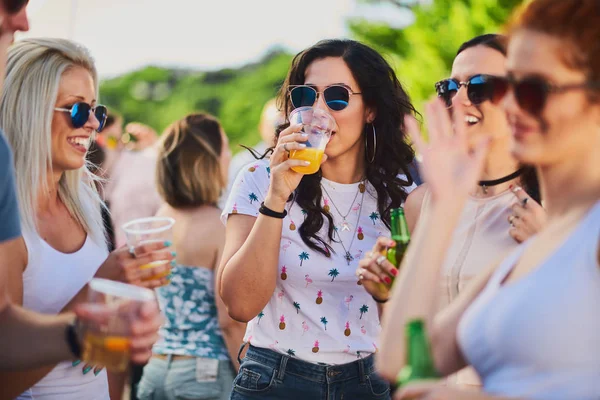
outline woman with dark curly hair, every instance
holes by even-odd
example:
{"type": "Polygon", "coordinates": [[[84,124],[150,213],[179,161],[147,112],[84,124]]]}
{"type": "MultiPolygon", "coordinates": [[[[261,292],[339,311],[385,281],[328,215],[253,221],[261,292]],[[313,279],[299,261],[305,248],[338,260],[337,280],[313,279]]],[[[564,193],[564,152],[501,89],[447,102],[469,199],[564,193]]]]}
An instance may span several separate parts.
{"type": "Polygon", "coordinates": [[[289,158],[289,151],[302,149],[305,141],[300,125],[282,125],[269,163],[260,160],[248,166],[238,177],[223,214],[226,224],[226,243],[218,278],[220,293],[231,316],[238,321],[249,322],[245,339],[250,345],[234,383],[232,399],[256,398],[320,399],[328,392],[347,399],[389,399],[389,386],[375,373],[372,356],[377,350],[376,338],[379,331],[379,305],[356,280],[353,272],[363,252],[371,248],[378,236],[389,234],[390,209],[401,206],[414,186],[407,169],[414,156],[413,150],[405,141],[403,118],[407,115],[415,115],[415,110],[392,69],[380,54],[363,44],[348,40],[325,40],[296,55],[279,97],[280,107],[286,115],[299,106],[312,106],[330,113],[336,121],[320,170],[313,175],[301,175],[290,168],[303,165],[303,161],[289,158]]]}

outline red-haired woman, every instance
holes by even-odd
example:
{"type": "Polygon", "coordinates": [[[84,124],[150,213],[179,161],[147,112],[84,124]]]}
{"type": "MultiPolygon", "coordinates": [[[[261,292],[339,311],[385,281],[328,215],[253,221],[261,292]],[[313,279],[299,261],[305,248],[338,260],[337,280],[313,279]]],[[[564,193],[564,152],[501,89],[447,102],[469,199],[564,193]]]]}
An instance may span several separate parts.
{"type": "Polygon", "coordinates": [[[511,28],[507,62],[508,77],[495,86],[495,98],[504,102],[514,137],[512,152],[518,160],[536,167],[548,216],[547,224],[540,233],[521,245],[501,263],[492,265],[471,284],[449,308],[435,316],[438,277],[455,224],[469,192],[476,182],[487,147],[486,141],[472,153],[468,153],[461,112],[456,120],[457,133],[452,135],[452,124],[442,103],[433,102],[428,108],[431,142],[427,145],[420,139],[413,121],[413,136],[424,158],[423,172],[431,190],[433,206],[430,218],[419,226],[403,265],[384,319],[384,329],[378,362],[382,374],[389,379],[394,379],[405,360],[404,340],[399,335],[406,323],[415,318],[425,319],[429,331],[434,362],[440,374],[447,375],[471,363],[483,381],[483,393],[467,392],[428,383],[408,385],[397,392],[396,399],[496,399],[500,398],[553,399],[597,399],[600,393],[600,315],[597,308],[600,300],[600,159],[597,155],[600,145],[600,2],[596,0],[533,0],[520,14],[511,28]]]}

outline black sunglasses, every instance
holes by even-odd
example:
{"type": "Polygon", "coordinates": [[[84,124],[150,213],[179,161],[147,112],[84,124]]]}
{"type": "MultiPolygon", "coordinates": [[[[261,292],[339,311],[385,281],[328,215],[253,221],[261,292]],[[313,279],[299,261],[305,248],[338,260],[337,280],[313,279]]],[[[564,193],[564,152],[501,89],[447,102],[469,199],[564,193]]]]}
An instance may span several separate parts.
{"type": "Polygon", "coordinates": [[[318,92],[315,88],[307,85],[293,85],[288,88],[293,107],[296,108],[307,106],[313,106],[317,101],[319,94],[322,94],[326,104],[331,111],[340,111],[346,108],[349,104],[350,96],[363,94],[358,92],[353,92],[349,87],[342,85],[335,84],[325,88],[322,92],[318,92]]]}
{"type": "Polygon", "coordinates": [[[94,113],[95,118],[99,121],[99,126],[96,132],[101,132],[105,125],[108,113],[107,108],[103,105],[97,105],[93,107],[91,105],[84,102],[79,102],[74,104],[69,108],[54,108],[57,111],[70,113],[71,120],[73,127],[77,129],[83,127],[89,119],[90,113],[94,113]]]}
{"type": "Polygon", "coordinates": [[[471,77],[465,82],[461,82],[453,78],[445,79],[436,83],[435,87],[438,97],[442,98],[447,107],[451,107],[453,98],[458,92],[460,88],[464,86],[466,88],[469,101],[475,105],[478,105],[488,100],[494,101],[494,82],[501,77],[483,74],[478,74],[471,77]]]}
{"type": "Polygon", "coordinates": [[[549,95],[555,93],[561,93],[572,90],[589,89],[600,89],[600,82],[589,81],[575,84],[555,85],[540,77],[536,76],[526,77],[517,81],[512,75],[505,78],[499,78],[494,81],[494,101],[499,101],[507,94],[509,90],[513,90],[517,103],[522,110],[532,115],[537,116],[541,114],[544,108],[549,95]]]}
{"type": "Polygon", "coordinates": [[[5,11],[10,14],[14,14],[18,12],[25,6],[29,3],[29,0],[1,0],[0,2],[2,5],[5,11]]]}

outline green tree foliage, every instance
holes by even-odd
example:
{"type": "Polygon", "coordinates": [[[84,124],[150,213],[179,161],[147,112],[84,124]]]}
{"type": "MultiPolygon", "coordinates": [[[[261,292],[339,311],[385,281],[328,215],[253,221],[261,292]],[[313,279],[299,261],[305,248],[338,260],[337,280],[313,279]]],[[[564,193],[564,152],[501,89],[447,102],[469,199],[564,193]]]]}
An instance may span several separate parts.
{"type": "Polygon", "coordinates": [[[206,111],[218,117],[230,139],[232,148],[238,151],[238,144],[255,145],[260,139],[257,128],[264,103],[275,96],[284,79],[291,62],[292,55],[279,50],[274,50],[257,63],[244,66],[240,68],[205,72],[149,67],[111,79],[102,82],[100,92],[103,103],[123,115],[126,122],[138,121],[149,125],[160,133],[171,123],[189,113],[197,111],[206,111]]]}
{"type": "Polygon", "coordinates": [[[434,83],[448,76],[457,50],[463,42],[483,33],[499,33],[514,9],[521,4],[523,0],[433,0],[428,3],[411,6],[416,1],[398,0],[366,0],[365,3],[392,3],[402,8],[406,3],[415,15],[414,23],[401,29],[391,27],[385,24],[357,18],[349,21],[349,27],[355,38],[375,48],[385,55],[395,69],[401,81],[405,86],[417,108],[421,109],[424,102],[434,94],[434,83]]]}

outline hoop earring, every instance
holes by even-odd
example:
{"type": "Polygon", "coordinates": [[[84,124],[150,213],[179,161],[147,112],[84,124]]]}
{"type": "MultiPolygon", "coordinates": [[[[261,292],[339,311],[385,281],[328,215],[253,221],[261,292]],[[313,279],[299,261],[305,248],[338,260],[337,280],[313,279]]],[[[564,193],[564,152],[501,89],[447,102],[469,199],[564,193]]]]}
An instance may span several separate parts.
{"type": "Polygon", "coordinates": [[[374,124],[370,124],[372,125],[373,139],[374,146],[373,147],[373,151],[371,157],[368,157],[368,142],[367,135],[365,132],[365,155],[369,164],[373,163],[375,158],[376,150],[377,146],[376,131],[374,124]]]}

